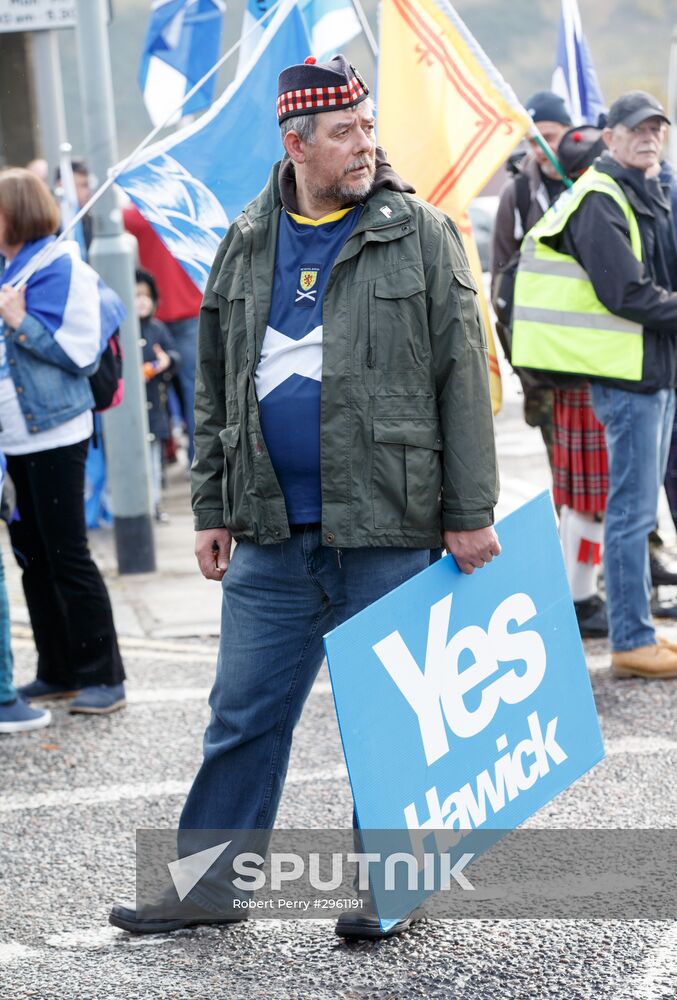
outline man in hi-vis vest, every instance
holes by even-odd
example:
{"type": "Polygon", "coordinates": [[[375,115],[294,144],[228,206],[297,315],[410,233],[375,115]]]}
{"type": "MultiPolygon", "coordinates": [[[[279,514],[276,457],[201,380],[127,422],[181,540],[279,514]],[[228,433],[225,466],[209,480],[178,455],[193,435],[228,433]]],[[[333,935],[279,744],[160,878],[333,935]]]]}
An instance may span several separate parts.
{"type": "Polygon", "coordinates": [[[512,361],[516,365],[551,371],[583,374],[591,380],[593,410],[604,427],[609,460],[609,492],[606,515],[604,561],[613,670],[620,676],[635,675],[650,678],[677,677],[677,646],[657,638],[651,621],[648,534],[655,527],[659,492],[663,482],[673,421],[677,380],[677,250],[669,200],[657,179],[659,159],[669,121],[660,103],[648,93],[633,91],[621,96],[610,108],[604,136],[608,149],[530,232],[524,242],[515,291],[512,361]]]}

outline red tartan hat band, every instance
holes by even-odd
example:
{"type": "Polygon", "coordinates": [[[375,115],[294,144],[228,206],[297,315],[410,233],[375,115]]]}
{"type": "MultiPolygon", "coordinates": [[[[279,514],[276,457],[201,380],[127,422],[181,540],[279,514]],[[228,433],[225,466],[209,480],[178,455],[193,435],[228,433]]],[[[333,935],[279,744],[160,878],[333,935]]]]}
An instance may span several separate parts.
{"type": "Polygon", "coordinates": [[[311,56],[305,63],[288,67],[280,74],[278,84],[277,115],[279,123],[290,117],[317,113],[355,106],[367,98],[369,91],[358,71],[341,55],[337,55],[329,63],[317,63],[311,56]]]}

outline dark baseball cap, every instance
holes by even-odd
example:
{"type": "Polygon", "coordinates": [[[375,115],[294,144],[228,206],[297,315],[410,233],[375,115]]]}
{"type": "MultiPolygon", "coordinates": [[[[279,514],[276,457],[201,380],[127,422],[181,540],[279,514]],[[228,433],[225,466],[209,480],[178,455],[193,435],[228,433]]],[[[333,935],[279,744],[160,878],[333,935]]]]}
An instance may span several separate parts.
{"type": "Polygon", "coordinates": [[[667,124],[671,124],[660,102],[649,93],[639,90],[634,90],[621,95],[610,107],[607,119],[607,127],[612,128],[621,123],[628,128],[632,128],[651,117],[661,117],[667,124]]]}
{"type": "Polygon", "coordinates": [[[573,124],[562,97],[551,91],[539,91],[531,96],[525,104],[526,110],[534,122],[550,121],[569,126],[573,124]]]}

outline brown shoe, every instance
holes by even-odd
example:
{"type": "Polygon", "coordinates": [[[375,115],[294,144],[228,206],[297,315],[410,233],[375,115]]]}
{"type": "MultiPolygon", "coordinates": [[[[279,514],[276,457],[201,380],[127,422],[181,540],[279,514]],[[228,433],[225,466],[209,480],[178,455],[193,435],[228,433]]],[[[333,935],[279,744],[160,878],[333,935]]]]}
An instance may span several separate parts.
{"type": "Polygon", "coordinates": [[[612,652],[612,669],[617,677],[629,677],[634,676],[649,679],[660,679],[677,678],[677,647],[660,640],[657,644],[644,646],[632,650],[612,652]]]}

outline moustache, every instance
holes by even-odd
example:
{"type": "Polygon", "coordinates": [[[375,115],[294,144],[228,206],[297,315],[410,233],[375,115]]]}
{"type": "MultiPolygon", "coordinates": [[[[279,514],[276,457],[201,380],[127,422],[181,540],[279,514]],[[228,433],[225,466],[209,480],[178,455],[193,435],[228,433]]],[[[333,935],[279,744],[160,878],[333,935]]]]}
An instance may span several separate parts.
{"type": "Polygon", "coordinates": [[[344,176],[355,170],[362,168],[362,167],[371,168],[373,167],[373,161],[368,157],[363,157],[347,166],[344,171],[344,176]]]}

